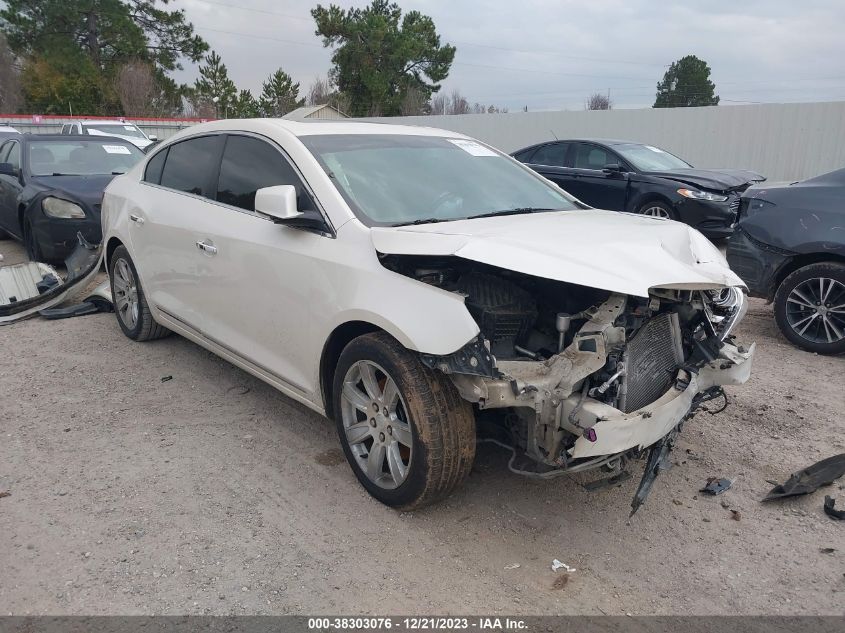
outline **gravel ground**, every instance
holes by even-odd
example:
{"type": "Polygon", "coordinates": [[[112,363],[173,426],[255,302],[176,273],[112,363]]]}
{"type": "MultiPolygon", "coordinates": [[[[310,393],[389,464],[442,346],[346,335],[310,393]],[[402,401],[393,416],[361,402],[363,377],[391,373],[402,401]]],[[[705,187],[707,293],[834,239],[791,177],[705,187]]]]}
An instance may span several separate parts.
{"type": "MultiPolygon", "coordinates": [[[[589,493],[582,487],[589,475],[538,483],[508,473],[506,451],[482,444],[471,476],[444,504],[414,513],[397,513],[368,498],[345,463],[331,423],[179,336],[140,345],[123,337],[111,313],[50,322],[37,318],[0,328],[0,490],[11,494],[0,499],[0,613],[16,614],[237,614],[338,613],[385,614],[439,613],[594,614],[845,614],[845,525],[822,514],[823,492],[772,504],[759,503],[771,484],[822,458],[844,451],[845,359],[814,356],[790,347],[776,332],[770,307],[755,299],[738,333],[742,340],[759,342],[754,374],[748,385],[730,388],[731,406],[719,415],[699,414],[685,429],[673,457],[675,465],[658,480],[645,506],[629,521],[627,511],[642,468],[620,487],[589,493]],[[709,476],[731,477],[734,486],[720,497],[707,497],[697,492],[709,476]],[[550,570],[555,557],[578,570],[570,574],[550,570]]],[[[7,240],[0,244],[8,265],[20,259],[19,246],[7,240]]],[[[845,506],[845,479],[826,489],[845,506]]]]}

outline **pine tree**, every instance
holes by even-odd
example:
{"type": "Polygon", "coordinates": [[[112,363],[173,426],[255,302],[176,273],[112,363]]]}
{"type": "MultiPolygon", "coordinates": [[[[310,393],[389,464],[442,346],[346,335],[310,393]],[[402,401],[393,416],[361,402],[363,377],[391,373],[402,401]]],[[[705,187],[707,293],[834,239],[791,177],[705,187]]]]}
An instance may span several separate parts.
{"type": "Polygon", "coordinates": [[[304,105],[305,99],[299,97],[300,83],[294,83],[291,77],[280,68],[271,75],[262,85],[262,93],[259,100],[260,109],[263,116],[272,117],[280,117],[295,109],[304,105]]]}
{"type": "Polygon", "coordinates": [[[195,82],[194,91],[195,107],[199,108],[204,104],[212,103],[217,118],[228,118],[235,115],[235,107],[239,93],[234,83],[229,79],[227,69],[217,52],[213,51],[205,58],[204,64],[199,67],[200,78],[195,82]]]}

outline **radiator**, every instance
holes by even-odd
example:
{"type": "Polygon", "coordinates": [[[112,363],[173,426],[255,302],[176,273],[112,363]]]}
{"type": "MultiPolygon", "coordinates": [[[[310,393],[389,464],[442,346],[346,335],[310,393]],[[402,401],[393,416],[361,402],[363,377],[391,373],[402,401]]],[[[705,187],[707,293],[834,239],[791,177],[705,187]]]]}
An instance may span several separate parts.
{"type": "Polygon", "coordinates": [[[650,404],[662,396],[673,385],[678,369],[683,362],[682,338],[677,313],[661,314],[651,319],[637,332],[629,343],[625,352],[625,373],[621,390],[620,407],[626,413],[638,410],[650,404]]]}

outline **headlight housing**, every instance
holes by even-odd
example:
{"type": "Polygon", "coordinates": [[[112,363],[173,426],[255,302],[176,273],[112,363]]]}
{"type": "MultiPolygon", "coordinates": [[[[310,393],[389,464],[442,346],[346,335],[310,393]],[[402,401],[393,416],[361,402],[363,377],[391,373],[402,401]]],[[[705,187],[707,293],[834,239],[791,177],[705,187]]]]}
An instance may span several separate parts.
{"type": "Polygon", "coordinates": [[[77,204],[55,197],[47,197],[42,202],[42,208],[44,212],[48,217],[60,219],[84,219],[86,215],[83,209],[77,204]]]}
{"type": "Polygon", "coordinates": [[[682,188],[677,190],[680,195],[687,198],[717,202],[725,202],[728,198],[727,196],[703,191],[682,188]]]}

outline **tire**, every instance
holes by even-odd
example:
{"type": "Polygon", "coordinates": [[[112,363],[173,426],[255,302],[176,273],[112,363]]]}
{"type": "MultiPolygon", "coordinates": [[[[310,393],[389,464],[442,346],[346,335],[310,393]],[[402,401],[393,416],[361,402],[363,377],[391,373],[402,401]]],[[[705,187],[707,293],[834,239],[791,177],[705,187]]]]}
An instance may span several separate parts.
{"type": "Polygon", "coordinates": [[[644,203],[638,210],[637,213],[643,215],[654,217],[659,217],[674,220],[678,220],[677,214],[673,208],[665,202],[655,200],[644,203]]]}
{"type": "Polygon", "coordinates": [[[333,408],[338,433],[346,457],[360,483],[376,499],[386,505],[403,510],[417,509],[446,497],[470,472],[475,457],[475,421],[471,405],[461,398],[448,379],[423,365],[418,358],[384,332],[363,335],[350,342],[340,356],[333,380],[333,408]],[[365,375],[370,373],[370,390],[377,391],[375,399],[365,386],[365,375]],[[376,466],[367,473],[371,455],[376,466]],[[385,404],[389,414],[384,416],[385,404]],[[381,412],[374,410],[377,403],[381,412]]]}
{"type": "Polygon", "coordinates": [[[162,338],[170,334],[169,330],[155,322],[152,316],[138,277],[137,271],[127,250],[124,246],[120,246],[115,249],[109,262],[109,276],[116,317],[119,325],[124,334],[129,338],[138,341],[147,341],[162,338]]]}
{"type": "Polygon", "coordinates": [[[22,224],[23,241],[26,254],[30,261],[48,263],[45,259],[41,248],[34,233],[31,222],[28,218],[24,217],[22,224]]]}
{"type": "Polygon", "coordinates": [[[802,349],[820,354],[845,354],[845,265],[831,262],[822,262],[805,266],[789,274],[780,285],[775,293],[774,308],[776,322],[783,335],[791,342],[802,349]]]}

